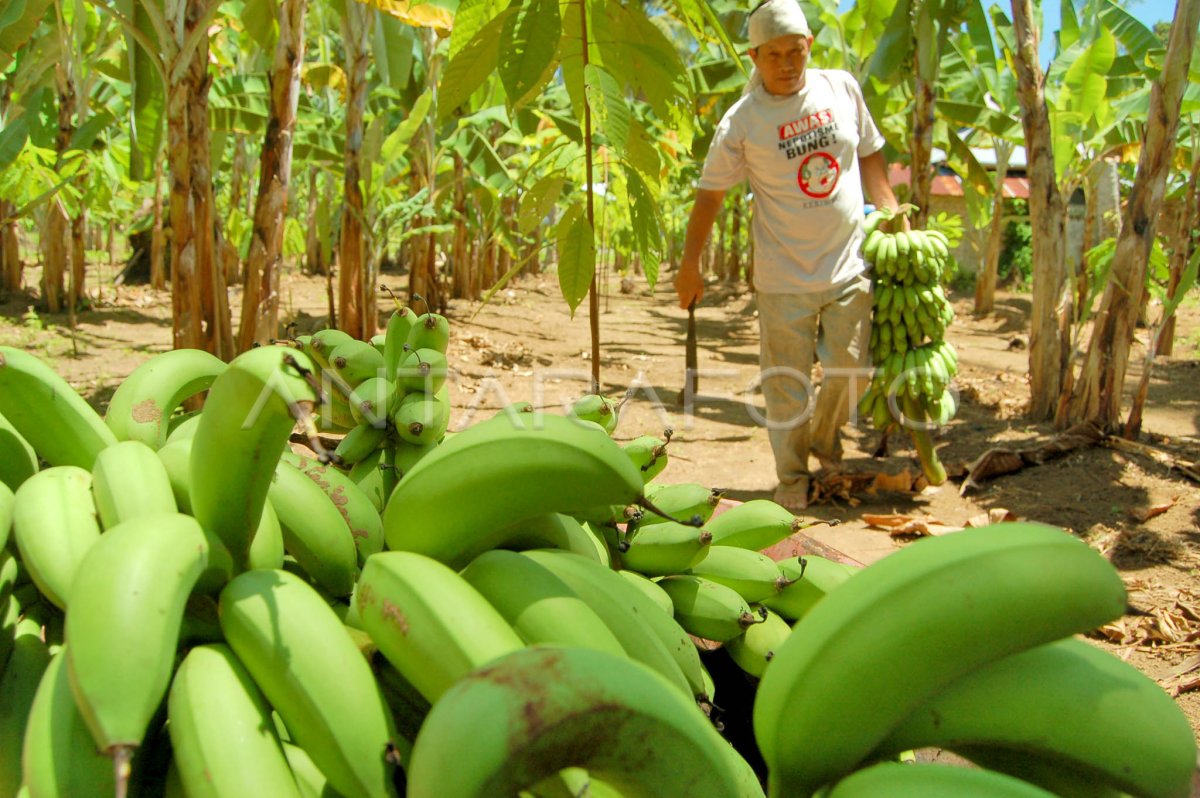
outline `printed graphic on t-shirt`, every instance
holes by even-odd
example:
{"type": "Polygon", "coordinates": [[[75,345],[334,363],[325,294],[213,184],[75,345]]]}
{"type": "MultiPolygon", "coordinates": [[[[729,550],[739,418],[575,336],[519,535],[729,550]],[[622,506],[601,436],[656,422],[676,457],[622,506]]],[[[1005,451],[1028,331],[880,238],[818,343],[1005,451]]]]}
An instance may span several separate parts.
{"type": "Polygon", "coordinates": [[[840,163],[827,151],[839,141],[832,109],[825,109],[779,126],[778,131],[779,140],[778,147],[785,155],[788,160],[801,159],[797,172],[797,184],[806,195],[815,199],[826,199],[836,187],[840,172],[840,163]]]}

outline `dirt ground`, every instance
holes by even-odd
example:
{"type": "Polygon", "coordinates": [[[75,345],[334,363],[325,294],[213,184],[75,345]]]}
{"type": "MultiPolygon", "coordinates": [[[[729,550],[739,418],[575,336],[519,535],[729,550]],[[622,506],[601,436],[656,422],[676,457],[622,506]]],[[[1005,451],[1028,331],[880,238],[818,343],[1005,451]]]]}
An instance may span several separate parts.
{"type": "MultiPolygon", "coordinates": [[[[1142,450],[1132,451],[1089,445],[1017,473],[991,478],[960,495],[965,468],[990,449],[1024,450],[1048,444],[1055,436],[1050,424],[1031,424],[1022,416],[1028,397],[1026,344],[1030,303],[1028,295],[1000,293],[995,315],[974,320],[969,296],[953,296],[958,316],[947,335],[959,353],[961,405],[958,417],[938,437],[939,454],[953,477],[944,486],[927,487],[908,439],[893,434],[886,457],[871,457],[880,437],[862,425],[846,430],[846,475],[822,479],[808,516],[840,523],[809,530],[813,538],[861,562],[872,562],[915,538],[897,533],[905,522],[937,531],[966,525],[989,513],[1065,526],[1110,557],[1128,584],[1133,611],[1096,642],[1142,669],[1172,692],[1198,732],[1200,723],[1200,490],[1183,471],[1200,471],[1200,309],[1194,299],[1181,308],[1175,357],[1157,361],[1146,408],[1142,450]]],[[[600,299],[603,392],[617,398],[632,389],[615,436],[622,440],[671,428],[670,463],[659,481],[697,481],[725,489],[732,500],[770,496],[776,484],[756,383],[758,342],[754,295],[744,288],[712,284],[698,311],[699,391],[689,406],[682,403],[686,313],[676,308],[668,274],[653,293],[639,277],[622,294],[615,276],[600,299]]],[[[479,415],[515,400],[558,408],[586,391],[591,370],[587,303],[571,319],[553,274],[522,278],[486,304],[456,300],[450,304],[453,428],[469,425],[479,415]]],[[[104,268],[94,270],[87,285],[94,309],[80,313],[73,337],[65,313],[52,316],[30,310],[31,295],[16,295],[0,306],[0,343],[24,347],[44,357],[100,410],[122,379],[150,354],[170,348],[170,296],[139,286],[113,287],[104,268]]],[[[283,311],[302,334],[323,327],[327,322],[324,280],[292,275],[285,277],[283,311]]],[[[1135,344],[1130,388],[1139,374],[1145,346],[1135,344]]],[[[403,277],[385,273],[381,282],[402,287],[403,277]]],[[[29,269],[25,284],[37,285],[38,270],[29,269]]]]}

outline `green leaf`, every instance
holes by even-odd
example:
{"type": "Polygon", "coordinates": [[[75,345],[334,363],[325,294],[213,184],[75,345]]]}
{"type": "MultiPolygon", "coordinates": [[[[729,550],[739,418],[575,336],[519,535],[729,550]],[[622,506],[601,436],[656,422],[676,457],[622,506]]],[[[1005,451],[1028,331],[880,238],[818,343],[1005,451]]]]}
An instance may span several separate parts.
{"type": "Polygon", "coordinates": [[[584,69],[584,77],[587,100],[592,112],[593,123],[596,128],[604,132],[609,144],[623,151],[630,136],[631,128],[631,116],[629,107],[623,95],[622,88],[615,78],[605,68],[589,63],[584,69]]]}
{"type": "Polygon", "coordinates": [[[382,156],[385,161],[390,161],[398,159],[426,120],[432,101],[431,89],[426,89],[415,102],[407,118],[388,135],[382,149],[382,156]]]}
{"type": "Polygon", "coordinates": [[[1107,75],[1116,57],[1116,42],[1112,33],[1102,29],[1098,34],[1095,40],[1073,59],[1065,74],[1064,87],[1067,94],[1067,108],[1082,114],[1085,118],[1093,116],[1098,108],[1105,99],[1107,88],[1107,75]]]}
{"type": "Polygon", "coordinates": [[[507,95],[510,107],[519,108],[546,85],[553,73],[562,31],[562,23],[558,0],[514,0],[512,7],[517,12],[507,17],[501,33],[498,73],[507,95]]]}
{"type": "Polygon", "coordinates": [[[23,149],[28,138],[28,124],[24,117],[19,117],[0,129],[0,172],[6,168],[15,161],[23,149]]]}
{"type": "Polygon", "coordinates": [[[50,0],[11,0],[11,5],[0,14],[0,72],[4,71],[14,59],[18,50],[32,37],[50,5],[50,0]]]}
{"type": "Polygon", "coordinates": [[[508,20],[515,13],[511,7],[502,12],[476,33],[471,39],[447,64],[439,84],[439,114],[443,119],[466,102],[476,90],[480,88],[496,68],[499,60],[501,34],[508,20]]]}
{"type": "Polygon", "coordinates": [[[452,59],[465,47],[469,44],[473,37],[497,16],[507,4],[498,0],[464,0],[459,5],[454,17],[454,23],[447,56],[452,59]]]}
{"type": "Polygon", "coordinates": [[[654,189],[656,193],[661,181],[660,173],[662,169],[662,165],[659,153],[654,140],[649,132],[635,118],[631,123],[629,135],[624,147],[625,158],[629,165],[654,189]]]}
{"type": "Polygon", "coordinates": [[[905,78],[910,71],[907,67],[911,57],[912,43],[911,0],[898,0],[892,14],[868,64],[867,71],[868,75],[890,86],[905,78]]]}
{"type": "Polygon", "coordinates": [[[956,122],[1004,138],[1011,138],[1020,134],[1020,120],[1009,114],[997,111],[979,103],[961,102],[939,98],[937,102],[938,114],[949,121],[956,122]]]}
{"type": "Polygon", "coordinates": [[[1061,20],[1058,41],[1060,51],[1066,50],[1076,43],[1080,38],[1079,22],[1073,0],[1060,0],[1060,16],[1061,20]]]}
{"type": "Polygon", "coordinates": [[[579,305],[588,294],[595,271],[595,252],[594,233],[591,225],[582,213],[580,205],[571,205],[556,228],[556,245],[558,257],[558,278],[563,297],[567,302],[572,318],[579,305]]]}
{"type": "Polygon", "coordinates": [[[270,53],[274,51],[278,34],[278,9],[276,0],[244,0],[242,15],[243,28],[251,38],[263,51],[270,53]]]}
{"type": "Polygon", "coordinates": [[[600,52],[602,63],[617,79],[633,90],[634,94],[643,96],[660,119],[677,132],[684,148],[690,148],[694,133],[695,117],[691,81],[675,46],[647,16],[639,4],[623,5],[617,0],[608,0],[602,13],[594,13],[591,18],[595,48],[600,52]]]}
{"type": "Polygon", "coordinates": [[[565,179],[562,174],[551,174],[543,177],[521,196],[518,223],[518,229],[523,234],[530,234],[552,210],[557,200],[561,195],[565,179]]]}
{"type": "MultiPolygon", "coordinates": [[[[1165,49],[1163,42],[1147,27],[1123,8],[1110,0],[1099,0],[1100,17],[1105,26],[1110,30],[1125,49],[1143,69],[1148,68],[1147,55],[1153,51],[1165,49]]],[[[1147,69],[1147,77],[1156,76],[1158,70],[1154,68],[1152,76],[1147,69]]]]}
{"type": "Polygon", "coordinates": [[[388,86],[398,91],[407,87],[411,78],[414,59],[414,29],[390,14],[375,11],[376,20],[372,30],[372,50],[376,64],[376,69],[388,86]]]}
{"type": "Polygon", "coordinates": [[[157,49],[156,54],[150,54],[127,32],[125,38],[132,79],[133,111],[130,128],[132,144],[130,156],[130,178],[137,181],[150,179],[154,172],[154,164],[163,145],[165,121],[166,91],[154,60],[161,51],[156,32],[143,7],[143,2],[153,2],[161,10],[161,0],[130,0],[127,14],[143,37],[153,43],[157,49]]]}
{"type": "Polygon", "coordinates": [[[642,263],[643,272],[651,288],[655,286],[659,275],[660,259],[659,248],[662,243],[661,225],[654,195],[636,172],[627,171],[626,176],[630,218],[635,244],[642,263]]]}

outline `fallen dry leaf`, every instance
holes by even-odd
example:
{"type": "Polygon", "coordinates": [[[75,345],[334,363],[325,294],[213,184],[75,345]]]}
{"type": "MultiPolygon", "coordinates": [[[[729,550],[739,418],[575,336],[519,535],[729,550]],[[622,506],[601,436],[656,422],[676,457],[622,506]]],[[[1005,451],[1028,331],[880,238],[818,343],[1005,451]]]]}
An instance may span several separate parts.
{"type": "Polygon", "coordinates": [[[915,475],[906,468],[895,474],[880,473],[876,475],[868,492],[888,491],[908,493],[912,492],[915,481],[915,475]]]}
{"type": "Polygon", "coordinates": [[[900,526],[913,520],[912,516],[901,514],[874,514],[866,513],[861,516],[863,521],[868,525],[888,528],[900,526]]]}
{"type": "Polygon", "coordinates": [[[1169,501],[1142,508],[1135,508],[1130,510],[1130,515],[1139,522],[1144,523],[1152,518],[1165,513],[1173,507],[1178,500],[1178,495],[1169,501]]]}
{"type": "Polygon", "coordinates": [[[984,513],[978,514],[967,520],[965,524],[966,527],[978,527],[985,526],[997,523],[1017,521],[1019,517],[1010,510],[1003,508],[993,508],[984,513]]]}

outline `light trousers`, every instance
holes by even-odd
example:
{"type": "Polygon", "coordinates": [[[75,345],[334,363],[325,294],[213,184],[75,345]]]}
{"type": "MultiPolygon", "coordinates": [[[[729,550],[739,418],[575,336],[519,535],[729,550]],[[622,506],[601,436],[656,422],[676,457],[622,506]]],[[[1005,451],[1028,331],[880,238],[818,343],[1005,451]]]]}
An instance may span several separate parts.
{"type": "Polygon", "coordinates": [[[758,294],[761,384],[766,406],[766,423],[780,484],[792,485],[809,475],[809,453],[834,462],[842,456],[841,429],[869,384],[868,357],[871,305],[871,282],[863,275],[836,287],[810,294],[758,294]],[[811,383],[812,365],[819,359],[824,372],[819,390],[811,383]]]}

